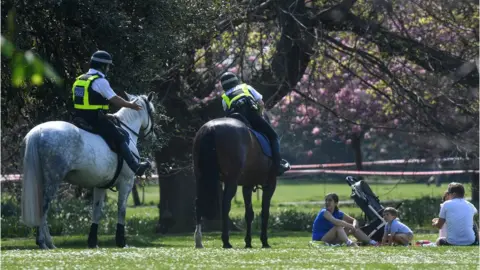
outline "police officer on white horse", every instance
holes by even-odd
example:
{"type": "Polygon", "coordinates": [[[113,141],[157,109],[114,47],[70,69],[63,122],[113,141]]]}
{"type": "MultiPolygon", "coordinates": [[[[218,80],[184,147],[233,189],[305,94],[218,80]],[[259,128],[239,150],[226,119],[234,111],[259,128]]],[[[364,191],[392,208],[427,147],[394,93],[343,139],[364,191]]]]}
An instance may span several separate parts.
{"type": "Polygon", "coordinates": [[[148,162],[137,162],[130,150],[128,144],[125,140],[122,134],[118,131],[116,126],[105,116],[109,108],[109,104],[111,103],[119,107],[124,107],[133,109],[138,111],[143,108],[134,101],[126,101],[112,90],[106,76],[111,65],[113,65],[112,58],[108,52],[99,50],[91,56],[90,63],[90,68],[87,73],[78,76],[72,88],[72,93],[74,105],[74,116],[82,119],[94,128],[99,135],[106,139],[113,139],[121,155],[132,170],[138,176],[143,175],[152,165],[148,162]]]}

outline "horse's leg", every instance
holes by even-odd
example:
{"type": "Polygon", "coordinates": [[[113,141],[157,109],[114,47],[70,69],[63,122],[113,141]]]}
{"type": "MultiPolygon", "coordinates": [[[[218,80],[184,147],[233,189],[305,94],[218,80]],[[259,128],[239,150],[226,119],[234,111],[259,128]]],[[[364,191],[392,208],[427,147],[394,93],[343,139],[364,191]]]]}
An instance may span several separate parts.
{"type": "Polygon", "coordinates": [[[253,188],[251,187],[243,186],[242,190],[244,199],[245,211],[245,217],[247,229],[245,239],[245,248],[252,248],[251,241],[252,239],[251,234],[251,230],[252,222],[254,217],[254,213],[252,203],[252,192],[253,188]]]}
{"type": "Polygon", "coordinates": [[[272,197],[276,188],[276,181],[269,181],[271,184],[266,185],[261,188],[263,189],[262,196],[262,205],[261,218],[262,222],[261,227],[261,234],[260,238],[262,243],[262,247],[265,248],[269,248],[270,246],[268,243],[267,229],[268,229],[269,210],[272,197]]]}
{"type": "Polygon", "coordinates": [[[58,174],[51,173],[45,172],[44,175],[45,182],[44,185],[44,192],[43,213],[42,222],[38,229],[37,239],[36,241],[40,248],[41,249],[54,249],[57,247],[53,244],[53,240],[50,234],[47,220],[49,208],[51,202],[54,198],[58,189],[59,184],[60,180],[57,181],[58,177],[58,174]]]}
{"type": "Polygon", "coordinates": [[[125,221],[127,202],[128,197],[133,187],[134,180],[129,181],[118,179],[120,184],[118,188],[118,200],[117,204],[118,208],[118,221],[116,231],[116,245],[121,248],[126,247],[125,230],[125,221]]]}
{"type": "Polygon", "coordinates": [[[237,186],[237,182],[235,181],[232,183],[225,183],[224,187],[222,205],[222,234],[223,248],[232,248],[232,246],[229,242],[229,214],[231,207],[231,201],[235,195],[236,194],[237,186]]]}
{"type": "Polygon", "coordinates": [[[202,217],[200,212],[200,208],[198,204],[198,198],[196,201],[196,227],[194,236],[195,242],[195,247],[198,248],[204,248],[204,247],[202,243],[202,233],[201,229],[202,225],[201,226],[202,217]]]}
{"type": "Polygon", "coordinates": [[[87,243],[89,248],[98,248],[98,241],[97,237],[98,231],[98,225],[101,218],[102,218],[103,212],[104,203],[106,191],[105,189],[98,188],[94,188],[93,203],[92,223],[91,225],[87,243]]]}

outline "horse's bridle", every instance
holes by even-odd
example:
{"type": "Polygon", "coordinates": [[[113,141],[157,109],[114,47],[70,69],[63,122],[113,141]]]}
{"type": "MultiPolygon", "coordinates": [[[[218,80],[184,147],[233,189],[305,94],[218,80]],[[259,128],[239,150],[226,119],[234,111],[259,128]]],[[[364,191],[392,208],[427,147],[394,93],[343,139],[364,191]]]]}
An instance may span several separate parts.
{"type": "MultiPolygon", "coordinates": [[[[142,100],[146,107],[148,115],[148,121],[146,129],[150,126],[150,129],[145,133],[144,134],[142,138],[143,138],[147,137],[150,133],[155,132],[154,128],[154,124],[152,112],[149,102],[144,98],[142,97],[139,98],[142,100]],[[151,121],[151,126],[150,124],[151,121]]],[[[117,118],[117,120],[119,124],[127,129],[140,139],[140,134],[131,129],[130,127],[123,122],[121,121],[117,118]]]]}

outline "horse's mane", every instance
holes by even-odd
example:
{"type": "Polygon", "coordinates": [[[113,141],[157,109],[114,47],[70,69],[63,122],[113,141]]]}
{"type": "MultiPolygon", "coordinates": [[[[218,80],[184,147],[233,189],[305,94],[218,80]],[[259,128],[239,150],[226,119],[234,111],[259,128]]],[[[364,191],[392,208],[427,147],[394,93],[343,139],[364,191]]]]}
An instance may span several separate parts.
{"type": "MultiPolygon", "coordinates": [[[[133,121],[136,116],[137,112],[131,109],[127,108],[121,108],[115,115],[125,121],[133,121]]],[[[129,99],[129,101],[133,100],[137,97],[137,104],[144,106],[144,102],[141,102],[141,100],[145,100],[153,113],[155,112],[155,108],[152,103],[148,101],[148,96],[146,95],[138,95],[138,96],[130,94],[126,94],[129,99]]]]}

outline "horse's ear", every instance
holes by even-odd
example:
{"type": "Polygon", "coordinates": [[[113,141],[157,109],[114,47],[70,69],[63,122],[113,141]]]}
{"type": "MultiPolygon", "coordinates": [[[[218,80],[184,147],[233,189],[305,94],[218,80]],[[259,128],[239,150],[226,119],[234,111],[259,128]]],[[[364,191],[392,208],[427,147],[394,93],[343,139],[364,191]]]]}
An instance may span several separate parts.
{"type": "Polygon", "coordinates": [[[156,92],[150,92],[147,97],[147,99],[149,102],[152,101],[153,97],[154,99],[155,93],[156,92]]]}
{"type": "Polygon", "coordinates": [[[128,101],[135,101],[139,98],[135,95],[126,93],[126,95],[128,99],[128,101]]]}

